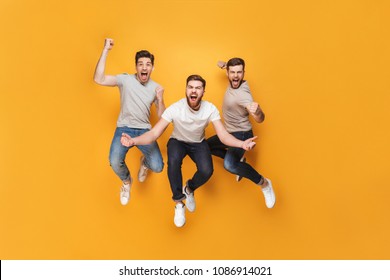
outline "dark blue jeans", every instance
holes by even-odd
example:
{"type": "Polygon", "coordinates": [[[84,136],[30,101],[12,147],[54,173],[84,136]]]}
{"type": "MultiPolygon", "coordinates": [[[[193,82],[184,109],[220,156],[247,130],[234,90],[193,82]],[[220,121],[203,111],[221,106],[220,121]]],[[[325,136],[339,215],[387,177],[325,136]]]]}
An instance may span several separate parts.
{"type": "MultiPolygon", "coordinates": [[[[241,148],[231,147],[227,146],[221,142],[217,135],[215,135],[207,139],[207,142],[210,148],[212,154],[221,158],[224,159],[224,168],[231,173],[235,174],[248,179],[257,184],[264,179],[250,164],[243,162],[239,162],[246,151],[241,148]]],[[[249,138],[253,137],[253,133],[251,129],[250,131],[235,132],[231,133],[236,138],[244,141],[249,138]]]]}
{"type": "Polygon", "coordinates": [[[209,146],[205,140],[200,143],[191,143],[183,142],[173,138],[170,138],[167,144],[168,164],[168,176],[173,196],[172,197],[174,201],[180,201],[186,198],[183,192],[183,187],[182,166],[183,160],[187,154],[197,166],[197,170],[191,179],[188,180],[187,186],[193,191],[195,190],[207,182],[212,175],[213,171],[213,165],[209,146]]]}

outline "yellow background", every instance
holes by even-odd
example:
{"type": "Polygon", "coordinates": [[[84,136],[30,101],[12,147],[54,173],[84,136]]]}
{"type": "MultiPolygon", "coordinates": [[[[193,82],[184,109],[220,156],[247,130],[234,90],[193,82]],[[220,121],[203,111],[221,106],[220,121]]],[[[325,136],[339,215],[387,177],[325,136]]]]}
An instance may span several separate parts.
{"type": "MultiPolygon", "coordinates": [[[[390,259],[390,246],[389,121],[390,82],[389,2],[385,0],[256,1],[202,0],[85,1],[1,0],[0,7],[0,128],[0,259],[390,259]],[[247,61],[246,76],[254,96],[266,113],[266,121],[253,129],[259,137],[256,149],[247,154],[248,161],[263,174],[272,179],[277,196],[277,204],[273,210],[266,209],[260,189],[246,179],[238,183],[224,170],[220,159],[214,159],[215,173],[209,182],[196,192],[197,212],[187,214],[187,225],[179,230],[173,223],[173,204],[165,168],[163,173],[151,175],[144,184],[134,183],[130,205],[123,207],[119,201],[119,180],[108,165],[108,154],[119,108],[118,88],[101,87],[93,83],[93,73],[106,37],[113,37],[116,43],[108,58],[107,73],[134,72],[134,53],[141,49],[148,49],[156,55],[155,68],[152,78],[165,87],[165,101],[168,106],[184,96],[185,80],[189,74],[199,73],[208,81],[205,98],[220,107],[227,81],[223,71],[216,67],[217,60],[240,56],[247,61]]],[[[138,169],[140,152],[133,148],[127,158],[134,176],[138,169]]],[[[170,129],[159,140],[165,162],[170,129]]],[[[195,170],[193,163],[187,157],[183,173],[187,179],[195,170]]],[[[207,136],[215,134],[210,126],[207,136]]]]}

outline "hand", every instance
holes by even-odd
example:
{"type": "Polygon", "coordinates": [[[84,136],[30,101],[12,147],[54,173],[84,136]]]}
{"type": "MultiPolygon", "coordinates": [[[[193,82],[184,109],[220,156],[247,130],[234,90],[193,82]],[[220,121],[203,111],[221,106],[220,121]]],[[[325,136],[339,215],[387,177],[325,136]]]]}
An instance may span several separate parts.
{"type": "Polygon", "coordinates": [[[253,115],[258,115],[262,112],[261,111],[259,104],[255,102],[252,102],[249,107],[249,112],[253,115]]]}
{"type": "Polygon", "coordinates": [[[104,49],[109,50],[111,50],[114,45],[114,40],[110,38],[106,38],[105,41],[104,49]]]}
{"type": "Polygon", "coordinates": [[[122,133],[121,140],[120,140],[122,145],[128,147],[130,147],[134,145],[135,143],[132,137],[125,133],[122,133]]]}
{"type": "Polygon", "coordinates": [[[159,102],[160,101],[163,99],[164,88],[160,86],[158,87],[157,87],[155,91],[156,93],[156,98],[159,102]]]}
{"type": "Polygon", "coordinates": [[[253,137],[248,139],[243,142],[242,148],[247,151],[251,150],[256,144],[256,143],[252,141],[254,140],[258,137],[256,136],[253,137]]]}
{"type": "Polygon", "coordinates": [[[226,67],[226,62],[222,61],[218,61],[217,64],[218,67],[222,69],[225,69],[226,67]]]}

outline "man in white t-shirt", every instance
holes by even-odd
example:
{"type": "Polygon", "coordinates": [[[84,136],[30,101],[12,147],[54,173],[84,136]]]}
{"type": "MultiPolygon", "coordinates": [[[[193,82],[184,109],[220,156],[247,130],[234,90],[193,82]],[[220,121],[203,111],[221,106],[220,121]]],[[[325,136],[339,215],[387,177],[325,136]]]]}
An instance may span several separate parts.
{"type": "Polygon", "coordinates": [[[202,100],[205,90],[206,82],[200,75],[192,75],[187,78],[186,89],[186,97],[173,104],[166,109],[161,118],[153,128],[148,132],[138,137],[133,138],[127,134],[123,134],[121,141],[123,145],[129,147],[135,145],[144,145],[156,140],[163,133],[171,122],[174,127],[173,132],[167,144],[168,162],[168,176],[173,196],[172,199],[176,202],[175,211],[174,222],[177,227],[182,227],[185,223],[185,207],[191,212],[195,211],[195,206],[194,191],[208,181],[213,172],[213,167],[211,155],[209,147],[205,139],[205,130],[209,123],[212,123],[217,134],[223,143],[230,146],[243,148],[245,150],[250,150],[256,143],[252,141],[257,137],[250,138],[245,141],[239,140],[227,132],[221,121],[219,113],[217,109],[212,103],[202,100]],[[187,180],[183,187],[182,168],[183,159],[187,154],[196,164],[197,170],[191,179],[187,180]],[[184,205],[184,200],[186,200],[186,205],[184,205]]]}
{"type": "MultiPolygon", "coordinates": [[[[229,85],[225,93],[222,110],[225,126],[228,132],[235,137],[241,140],[245,140],[249,138],[253,137],[252,126],[249,117],[250,114],[257,123],[263,123],[265,116],[258,103],[254,102],[248,83],[244,80],[245,66],[245,61],[240,58],[232,58],[227,63],[219,62],[218,66],[223,69],[227,68],[227,76],[229,81],[229,85]]],[[[271,181],[260,174],[249,164],[246,161],[244,157],[245,150],[241,148],[233,147],[224,144],[217,134],[207,139],[212,154],[224,159],[224,168],[228,171],[236,175],[238,182],[243,177],[248,179],[261,187],[265,200],[266,206],[271,209],[275,203],[275,196],[271,181]]]]}
{"type": "MultiPolygon", "coordinates": [[[[94,81],[100,85],[107,86],[118,86],[120,93],[120,111],[114,136],[111,144],[109,158],[110,164],[117,176],[121,179],[123,183],[120,194],[120,200],[122,205],[126,205],[130,198],[130,189],[133,181],[129,170],[125,162],[126,155],[130,147],[124,147],[120,141],[122,133],[126,133],[134,137],[141,135],[151,129],[150,118],[150,107],[154,103],[156,107],[159,118],[165,109],[163,98],[164,89],[150,78],[154,65],[154,55],[145,50],[137,52],[135,57],[136,69],[136,74],[105,75],[105,68],[107,56],[114,44],[114,40],[107,37],[102,53],[95,70],[94,81]]],[[[147,145],[137,146],[142,153],[138,175],[138,180],[142,183],[146,178],[149,169],[155,172],[161,172],[164,165],[158,143],[154,141],[147,145]]]]}

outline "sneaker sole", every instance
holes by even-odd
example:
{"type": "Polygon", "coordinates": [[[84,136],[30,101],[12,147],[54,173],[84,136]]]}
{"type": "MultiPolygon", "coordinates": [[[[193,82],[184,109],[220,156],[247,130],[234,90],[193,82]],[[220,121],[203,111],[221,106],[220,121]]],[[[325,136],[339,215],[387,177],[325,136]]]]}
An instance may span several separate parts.
{"type": "Polygon", "coordinates": [[[186,222],[184,222],[184,224],[180,226],[175,223],[173,224],[178,228],[180,228],[185,226],[186,222]]]}
{"type": "Polygon", "coordinates": [[[146,176],[145,174],[144,178],[140,178],[141,167],[142,169],[143,167],[141,166],[144,166],[143,161],[145,157],[143,156],[141,156],[140,161],[140,168],[138,174],[138,181],[142,183],[143,182],[145,181],[147,176],[147,171],[149,170],[146,170],[146,176]]]}
{"type": "Polygon", "coordinates": [[[266,178],[266,179],[268,182],[270,184],[273,195],[274,201],[272,206],[270,208],[266,203],[266,207],[269,209],[271,209],[275,206],[276,202],[276,197],[272,184],[271,180],[270,180],[266,178]]]}

